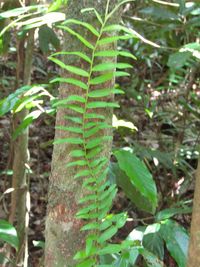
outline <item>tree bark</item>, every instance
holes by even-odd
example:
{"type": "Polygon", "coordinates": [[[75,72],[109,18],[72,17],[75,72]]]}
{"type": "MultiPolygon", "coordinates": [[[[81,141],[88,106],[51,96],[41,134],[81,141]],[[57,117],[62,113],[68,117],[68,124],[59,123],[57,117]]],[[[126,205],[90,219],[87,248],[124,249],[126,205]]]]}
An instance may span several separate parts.
{"type": "MultiPolygon", "coordinates": [[[[28,141],[29,133],[28,128],[22,132],[13,143],[14,150],[13,163],[13,168],[12,187],[14,190],[11,196],[11,207],[9,217],[9,222],[13,224],[16,218],[17,226],[16,226],[19,238],[19,250],[17,254],[16,261],[20,267],[21,266],[26,267],[28,263],[28,244],[27,240],[28,236],[28,222],[29,218],[27,209],[28,185],[26,173],[28,169],[28,141]]],[[[24,46],[26,44],[24,39],[20,40],[18,44],[18,62],[16,80],[16,89],[22,85],[30,85],[31,81],[32,57],[34,45],[34,30],[30,30],[27,37],[27,45],[26,50],[24,46]]],[[[23,121],[28,114],[28,110],[24,108],[23,110],[13,115],[13,130],[14,132],[17,128],[23,121]]]]}
{"type": "Polygon", "coordinates": [[[194,194],[193,205],[192,220],[190,234],[190,238],[189,251],[188,256],[187,267],[195,267],[200,266],[200,159],[199,157],[198,165],[196,173],[195,191],[194,194]]]}
{"type": "MultiPolygon", "coordinates": [[[[63,144],[61,145],[55,145],[53,152],[52,165],[49,188],[48,205],[46,223],[46,230],[45,235],[46,239],[45,244],[45,266],[52,267],[73,267],[77,264],[73,258],[76,252],[81,250],[84,246],[85,233],[80,230],[84,223],[83,221],[77,219],[75,215],[80,208],[78,202],[83,195],[88,194],[83,189],[81,180],[74,179],[74,177],[77,172],[78,168],[66,168],[67,163],[71,162],[70,152],[74,147],[68,144],[63,144]]],[[[86,0],[82,1],[78,0],[69,0],[66,12],[66,17],[85,21],[94,25],[97,24],[96,18],[90,13],[81,14],[81,9],[89,7],[95,7],[102,16],[105,12],[107,0],[96,1],[90,0],[86,0]]],[[[81,46],[79,40],[68,34],[64,34],[64,38],[63,51],[81,51],[84,53],[89,55],[87,49],[83,46],[81,46]]],[[[59,98],[62,99],[66,98],[70,95],[75,95],[84,96],[84,91],[75,86],[62,84],[59,90],[59,98]]],[[[59,108],[57,113],[56,122],[56,126],[72,126],[69,121],[66,120],[66,116],[73,116],[73,112],[70,110],[59,108]]],[[[87,70],[88,66],[85,62],[73,57],[67,57],[67,64],[76,65],[87,70]]],[[[55,139],[75,137],[75,135],[71,133],[56,129],[55,135],[55,139]]],[[[85,38],[91,42],[94,42],[94,37],[82,28],[73,26],[74,30],[81,33],[85,38]]],[[[112,109],[105,109],[100,111],[107,119],[106,122],[110,124],[112,119],[112,109]]],[[[112,142],[105,142],[102,154],[107,156],[109,159],[112,142]]],[[[107,88],[114,86],[114,79],[106,84],[107,88]]],[[[112,134],[111,130],[109,129],[102,131],[102,135],[108,135],[108,131],[112,134]]],[[[117,2],[117,0],[112,0],[110,5],[112,9],[117,2]]],[[[63,72],[61,76],[68,77],[72,77],[71,74],[63,72]]],[[[113,49],[113,43],[106,48],[109,49],[113,49]]],[[[118,21],[120,16],[114,17],[118,21]]],[[[113,62],[113,59],[106,59],[109,60],[113,62]]]]}

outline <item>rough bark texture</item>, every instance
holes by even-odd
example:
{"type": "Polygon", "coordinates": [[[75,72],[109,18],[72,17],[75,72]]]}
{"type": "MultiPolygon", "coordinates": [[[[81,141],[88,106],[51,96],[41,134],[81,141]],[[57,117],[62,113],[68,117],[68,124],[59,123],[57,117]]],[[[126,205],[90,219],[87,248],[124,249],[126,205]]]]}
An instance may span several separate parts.
{"type": "MultiPolygon", "coordinates": [[[[84,223],[84,222],[75,218],[75,215],[79,209],[78,200],[88,192],[83,192],[82,187],[82,181],[73,178],[77,171],[77,168],[66,168],[66,164],[71,161],[69,154],[73,147],[73,145],[63,144],[54,146],[51,175],[50,178],[49,195],[46,225],[46,233],[45,266],[52,267],[73,267],[76,263],[73,259],[75,253],[84,248],[84,240],[85,234],[80,230],[84,223]]],[[[96,23],[93,13],[87,13],[83,15],[79,12],[83,8],[90,7],[94,7],[98,10],[100,14],[104,14],[107,0],[96,1],[90,0],[70,0],[68,4],[66,12],[67,18],[76,18],[80,20],[91,22],[92,24],[96,23]]],[[[79,41],[75,38],[68,34],[64,34],[64,42],[63,47],[65,51],[82,51],[88,55],[88,50],[81,46],[79,41]]],[[[60,98],[62,99],[72,94],[83,95],[84,91],[70,85],[62,85],[60,88],[60,98]]],[[[56,125],[69,126],[69,121],[63,118],[67,115],[73,115],[72,111],[64,109],[59,109],[57,114],[56,125]]],[[[77,58],[69,57],[66,63],[76,65],[87,70],[87,66],[82,60],[78,61],[77,58]]],[[[75,135],[67,132],[56,129],[55,139],[71,137],[75,137],[75,135]]],[[[105,143],[103,154],[109,157],[111,146],[111,142],[105,143]]],[[[107,122],[111,122],[112,116],[112,110],[108,109],[104,109],[103,114],[107,117],[107,122]]],[[[75,27],[73,28],[80,32],[81,29],[81,34],[87,36],[87,40],[93,41],[87,31],[83,32],[83,28],[75,27]]],[[[111,0],[111,8],[116,4],[117,0],[111,0]]],[[[64,73],[61,75],[68,77],[73,77],[68,73],[64,73]]],[[[106,86],[113,86],[113,80],[106,86]]],[[[102,132],[103,135],[107,132],[102,132]]]]}
{"type": "Polygon", "coordinates": [[[190,241],[188,257],[187,267],[195,267],[200,266],[200,159],[199,157],[198,167],[196,173],[195,194],[194,192],[193,206],[192,219],[190,235],[190,241]]]}

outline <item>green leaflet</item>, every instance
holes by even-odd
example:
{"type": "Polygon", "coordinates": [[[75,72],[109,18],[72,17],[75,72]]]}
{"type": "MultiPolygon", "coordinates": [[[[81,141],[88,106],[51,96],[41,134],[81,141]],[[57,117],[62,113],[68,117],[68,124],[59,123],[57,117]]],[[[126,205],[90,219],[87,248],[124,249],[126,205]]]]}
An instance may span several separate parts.
{"type": "Polygon", "coordinates": [[[117,68],[120,69],[132,68],[132,65],[125,63],[118,63],[106,62],[108,63],[103,63],[96,65],[93,67],[93,71],[97,72],[100,71],[105,71],[117,69],[117,68]]]}
{"type": "Polygon", "coordinates": [[[57,126],[54,128],[59,129],[65,131],[67,131],[75,133],[79,133],[79,134],[83,133],[83,130],[81,128],[77,127],[71,127],[61,126],[57,126]]]}
{"type": "Polygon", "coordinates": [[[101,25],[102,23],[103,25],[103,21],[100,15],[96,9],[94,8],[86,8],[81,10],[82,13],[92,11],[94,12],[97,18],[101,25]]]}
{"type": "Polygon", "coordinates": [[[83,157],[85,154],[86,153],[82,150],[73,150],[70,152],[70,156],[73,157],[83,157]]]}
{"type": "Polygon", "coordinates": [[[61,60],[51,57],[49,57],[49,59],[58,65],[62,68],[68,71],[77,75],[85,77],[89,77],[89,73],[87,71],[83,70],[82,69],[77,67],[64,64],[61,60]]]}
{"type": "Polygon", "coordinates": [[[93,50],[94,48],[94,46],[83,37],[79,34],[73,30],[66,26],[57,26],[60,28],[70,33],[70,34],[75,36],[79,39],[81,43],[85,45],[87,47],[93,50]]]}
{"type": "Polygon", "coordinates": [[[73,144],[83,144],[83,140],[80,138],[65,138],[61,139],[56,139],[54,142],[54,144],[62,144],[66,143],[73,144]]]}
{"type": "Polygon", "coordinates": [[[136,58],[135,56],[130,53],[126,51],[122,51],[110,50],[105,50],[101,51],[97,51],[94,56],[97,57],[112,57],[121,56],[131,58],[135,60],[136,58]]]}
{"type": "Polygon", "coordinates": [[[71,24],[75,24],[80,25],[84,27],[90,31],[92,33],[98,37],[99,37],[99,32],[93,27],[94,26],[88,23],[73,19],[69,19],[67,20],[66,21],[62,23],[62,25],[71,24]]]}
{"type": "Polygon", "coordinates": [[[113,79],[113,73],[108,73],[101,75],[94,78],[90,80],[90,84],[92,85],[96,85],[101,84],[113,79]]]}
{"type": "Polygon", "coordinates": [[[61,52],[57,52],[51,55],[51,56],[55,57],[53,56],[60,55],[74,55],[78,56],[86,61],[86,62],[91,63],[91,59],[86,55],[81,52],[77,51],[72,52],[62,51],[61,52]]]}
{"type": "Polygon", "coordinates": [[[66,83],[71,84],[86,90],[88,89],[88,86],[83,82],[79,80],[72,78],[66,78],[58,77],[50,81],[50,83],[58,82],[62,83],[66,83]]]}
{"type": "Polygon", "coordinates": [[[101,101],[98,101],[94,102],[89,102],[87,106],[88,109],[99,108],[119,108],[119,105],[117,103],[107,102],[101,101]]]}
{"type": "Polygon", "coordinates": [[[119,40],[124,40],[131,39],[132,37],[132,35],[123,35],[121,36],[116,36],[106,37],[101,39],[98,44],[100,46],[111,43],[115,42],[119,40]]]}

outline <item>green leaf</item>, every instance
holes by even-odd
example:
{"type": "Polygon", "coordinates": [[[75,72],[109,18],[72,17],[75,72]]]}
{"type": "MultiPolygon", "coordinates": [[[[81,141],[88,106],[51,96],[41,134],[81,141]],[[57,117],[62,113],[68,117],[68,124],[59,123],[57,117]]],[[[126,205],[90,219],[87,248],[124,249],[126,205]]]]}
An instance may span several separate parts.
{"type": "Polygon", "coordinates": [[[144,235],[143,240],[142,242],[144,247],[150,252],[157,256],[160,260],[163,260],[164,256],[164,242],[159,233],[160,232],[155,232],[153,233],[149,233],[151,234],[144,235]]]}
{"type": "Polygon", "coordinates": [[[73,150],[70,152],[70,156],[73,157],[80,157],[85,156],[85,152],[82,150],[73,150]]]}
{"type": "Polygon", "coordinates": [[[98,57],[111,57],[122,56],[134,59],[135,61],[136,57],[130,53],[125,51],[109,50],[102,50],[104,51],[99,51],[95,52],[95,55],[93,56],[98,57]]]}
{"type": "Polygon", "coordinates": [[[49,59],[58,65],[62,68],[68,71],[77,75],[85,77],[89,77],[89,73],[82,69],[74,66],[64,64],[61,60],[54,58],[50,56],[49,59]]]}
{"type": "Polygon", "coordinates": [[[117,253],[121,251],[121,245],[119,244],[111,244],[104,247],[104,248],[99,250],[98,253],[100,255],[110,254],[117,253]]]}
{"type": "Polygon", "coordinates": [[[98,46],[100,46],[111,43],[116,42],[120,40],[126,40],[131,39],[134,37],[131,35],[123,35],[121,36],[115,36],[107,37],[100,39],[99,43],[98,41],[98,46]]]}
{"type": "Polygon", "coordinates": [[[84,112],[84,108],[80,107],[81,106],[67,104],[66,107],[76,112],[83,114],[84,112]]]}
{"type": "Polygon", "coordinates": [[[77,267],[94,267],[95,263],[95,260],[93,259],[88,259],[86,260],[85,260],[80,263],[75,266],[77,267]]]}
{"type": "Polygon", "coordinates": [[[86,8],[81,10],[82,13],[92,11],[94,12],[97,18],[102,25],[103,23],[103,21],[100,15],[96,9],[94,8],[86,8]]]}
{"type": "Polygon", "coordinates": [[[54,144],[62,144],[66,143],[73,144],[83,144],[83,140],[80,138],[65,138],[61,139],[56,139],[54,142],[54,144]]]}
{"type": "Polygon", "coordinates": [[[163,239],[165,240],[167,248],[169,251],[171,255],[175,260],[177,263],[179,267],[185,267],[186,265],[189,241],[189,237],[185,229],[178,224],[174,221],[170,220],[166,220],[161,224],[161,228],[160,233],[163,239]]]}
{"type": "Polygon", "coordinates": [[[106,136],[104,137],[100,137],[93,139],[89,140],[86,145],[86,148],[89,149],[99,146],[99,144],[103,142],[103,141],[112,140],[112,136],[106,136]]]}
{"type": "Polygon", "coordinates": [[[171,68],[174,69],[179,69],[183,67],[191,57],[191,53],[189,52],[175,52],[177,53],[170,54],[167,65],[171,68]]]}
{"type": "Polygon", "coordinates": [[[2,240],[9,244],[17,250],[18,250],[19,242],[16,230],[11,224],[4,220],[0,220],[0,240],[2,240]]]}
{"type": "Polygon", "coordinates": [[[78,117],[76,117],[65,115],[64,118],[78,124],[82,124],[83,123],[82,118],[78,117]]]}
{"type": "Polygon", "coordinates": [[[73,127],[61,126],[57,126],[54,128],[58,129],[71,132],[75,133],[79,133],[82,134],[83,132],[83,130],[82,129],[78,127],[73,127]]]}
{"type": "Polygon", "coordinates": [[[92,98],[96,98],[101,97],[99,98],[103,97],[108,96],[115,93],[115,89],[111,89],[109,88],[107,89],[100,89],[89,92],[88,96],[92,98]]]}
{"type": "Polygon", "coordinates": [[[101,75],[94,78],[90,80],[90,84],[92,85],[96,85],[107,82],[108,81],[113,79],[113,73],[107,73],[102,75],[101,75]]]}
{"type": "Polygon", "coordinates": [[[132,68],[132,65],[125,63],[118,63],[106,62],[108,63],[103,63],[96,65],[93,67],[93,71],[97,72],[100,71],[106,71],[110,70],[114,69],[113,70],[117,68],[120,69],[132,68]]]}
{"type": "Polygon", "coordinates": [[[111,226],[111,227],[104,231],[101,235],[98,240],[99,243],[103,243],[111,238],[117,233],[118,229],[116,226],[111,226]]]}
{"type": "Polygon", "coordinates": [[[71,162],[66,165],[68,167],[80,166],[84,166],[88,165],[88,162],[85,160],[79,160],[77,161],[71,162]]]}
{"type": "Polygon", "coordinates": [[[147,264],[148,267],[163,267],[163,265],[164,263],[158,259],[155,255],[145,249],[141,249],[140,252],[145,260],[147,264]]]}
{"type": "Polygon", "coordinates": [[[74,55],[78,56],[86,61],[86,62],[91,63],[91,59],[86,55],[78,51],[70,52],[64,51],[60,51],[62,52],[57,52],[51,55],[53,57],[57,55],[74,55]]]}
{"type": "Polygon", "coordinates": [[[87,113],[86,115],[85,113],[85,118],[88,119],[98,119],[105,120],[105,116],[101,115],[102,114],[92,113],[87,113]]]}
{"type": "Polygon", "coordinates": [[[87,108],[89,109],[100,108],[117,108],[121,107],[116,103],[108,102],[101,101],[97,101],[95,102],[90,102],[87,104],[87,108]]]}
{"type": "Polygon", "coordinates": [[[73,30],[66,26],[57,26],[60,28],[64,30],[77,37],[81,42],[82,43],[87,47],[93,50],[94,48],[94,46],[83,37],[79,34],[73,30]]]}
{"type": "Polygon", "coordinates": [[[152,177],[145,164],[138,158],[135,155],[128,151],[123,150],[119,150],[114,153],[114,154],[117,158],[120,169],[124,171],[129,178],[131,183],[135,186],[135,187],[144,197],[148,199],[152,206],[152,210],[154,213],[157,205],[157,192],[155,183],[152,177]]]}
{"type": "Polygon", "coordinates": [[[73,19],[69,19],[67,20],[63,23],[62,24],[62,25],[71,24],[81,25],[82,26],[89,30],[89,31],[98,37],[99,37],[99,32],[93,27],[94,26],[88,23],[73,19]]]}
{"type": "Polygon", "coordinates": [[[51,45],[57,50],[58,50],[60,46],[60,42],[56,34],[52,29],[53,28],[48,27],[47,25],[43,25],[43,26],[39,28],[39,33],[38,31],[39,39],[39,46],[41,50],[44,54],[46,54],[48,53],[50,49],[50,45],[51,45]]]}
{"type": "Polygon", "coordinates": [[[165,209],[161,211],[156,214],[156,220],[159,221],[168,219],[176,215],[181,214],[185,214],[190,213],[192,212],[192,208],[187,206],[183,207],[176,207],[172,208],[174,207],[167,209],[165,209]]]}
{"type": "Polygon", "coordinates": [[[81,231],[92,230],[99,229],[99,224],[95,222],[93,223],[89,223],[85,225],[81,228],[81,231]]]}
{"type": "Polygon", "coordinates": [[[30,6],[24,7],[16,8],[3,12],[0,13],[0,19],[2,18],[6,18],[17,17],[29,11],[33,10],[37,9],[36,10],[41,7],[43,6],[41,5],[32,5],[34,6],[30,6]]]}

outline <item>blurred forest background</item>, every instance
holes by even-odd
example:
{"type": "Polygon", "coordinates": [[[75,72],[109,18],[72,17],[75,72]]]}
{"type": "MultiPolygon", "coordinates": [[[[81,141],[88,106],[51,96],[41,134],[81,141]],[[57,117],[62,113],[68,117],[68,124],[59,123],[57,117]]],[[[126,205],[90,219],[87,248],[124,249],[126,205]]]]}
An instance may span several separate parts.
{"type": "MultiPolygon", "coordinates": [[[[113,150],[124,147],[133,153],[132,167],[142,181],[144,187],[152,186],[145,183],[145,174],[152,176],[157,188],[158,205],[155,212],[150,198],[144,196],[142,188],[136,188],[132,182],[132,176],[123,171],[130,166],[120,166],[113,155],[111,159],[109,177],[111,183],[117,183],[119,190],[113,206],[113,212],[127,211],[129,219],[126,224],[114,238],[116,242],[142,234],[143,246],[162,263],[169,267],[185,267],[186,262],[194,189],[194,175],[198,164],[200,131],[200,2],[179,0],[175,1],[147,0],[140,0],[124,6],[122,23],[135,31],[136,38],[117,42],[119,49],[127,50],[135,56],[137,60],[127,59],[127,63],[133,64],[133,69],[129,70],[130,76],[116,79],[116,86],[126,92],[116,97],[121,107],[115,110],[113,119],[114,133],[113,150]],[[138,164],[138,160],[144,162],[145,166],[138,164]],[[140,167],[144,168],[142,173],[140,167]]],[[[12,203],[11,194],[13,186],[13,169],[22,147],[19,145],[16,152],[15,142],[29,128],[28,140],[29,162],[25,170],[29,182],[30,202],[28,238],[29,250],[29,266],[40,266],[43,256],[45,219],[48,191],[48,178],[50,174],[56,110],[51,104],[58,95],[58,83],[49,83],[57,74],[60,68],[48,59],[51,54],[60,50],[63,42],[63,35],[56,25],[64,19],[62,12],[62,1],[55,1],[51,5],[44,1],[23,5],[23,1],[0,1],[0,150],[0,240],[0,253],[7,242],[15,248],[17,241],[1,235],[7,221],[15,227],[15,221],[12,215],[12,203]],[[28,49],[30,53],[28,61],[24,59],[28,49]],[[19,124],[21,117],[23,122],[19,124]]],[[[155,266],[142,259],[138,259],[137,266],[155,266]]],[[[120,266],[133,266],[129,263],[120,266]]]]}

